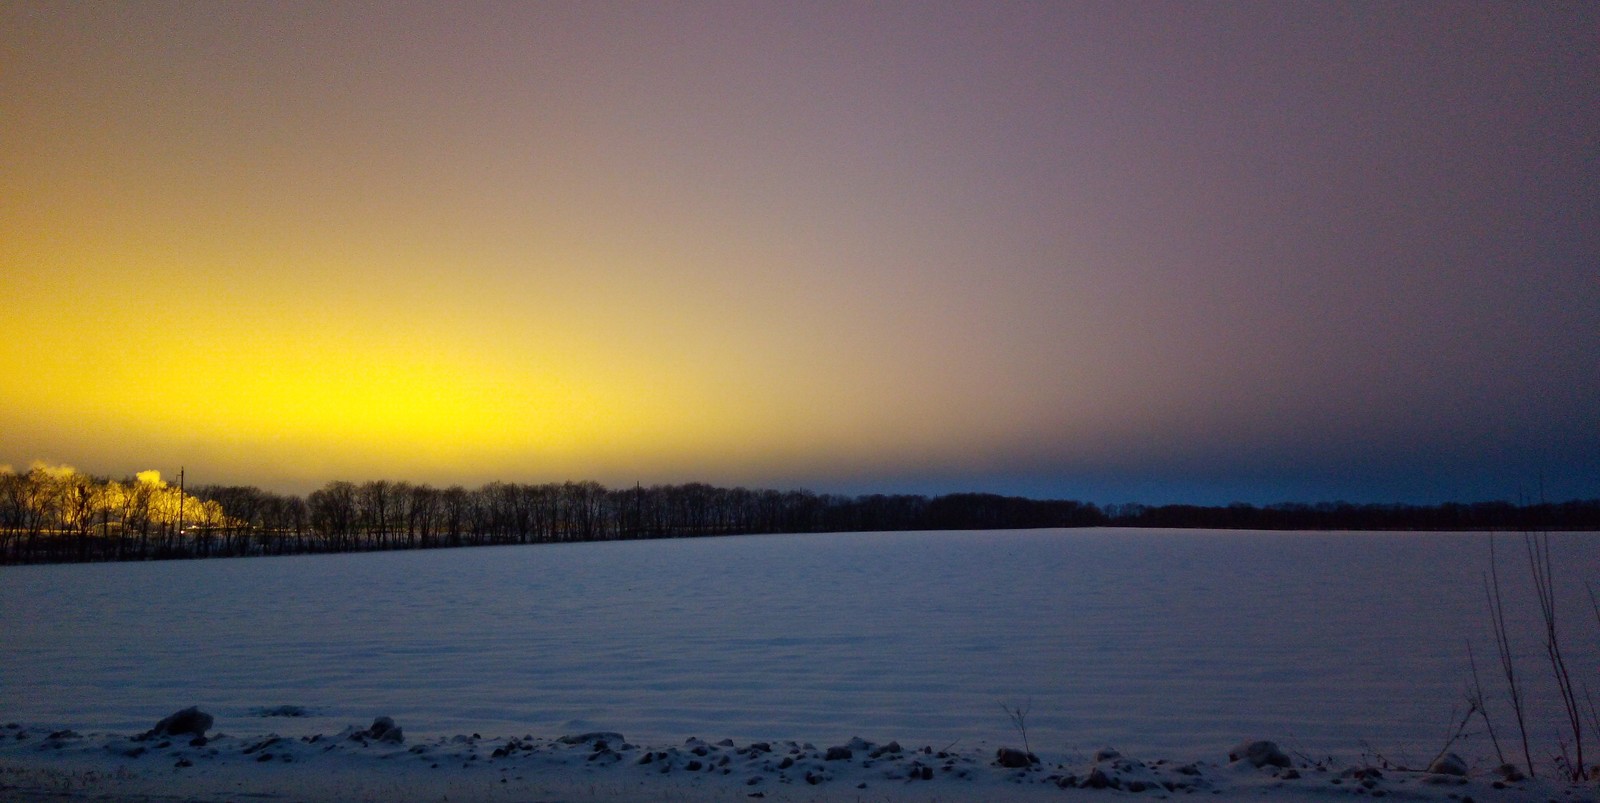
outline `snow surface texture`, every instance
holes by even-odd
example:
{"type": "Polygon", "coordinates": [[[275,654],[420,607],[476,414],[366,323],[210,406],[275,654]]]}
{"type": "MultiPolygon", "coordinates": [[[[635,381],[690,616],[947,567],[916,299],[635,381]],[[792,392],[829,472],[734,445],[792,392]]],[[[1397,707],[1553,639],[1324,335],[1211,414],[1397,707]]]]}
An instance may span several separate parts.
{"type": "Polygon", "coordinates": [[[547,739],[531,736],[488,739],[479,735],[444,737],[407,745],[393,722],[381,717],[369,729],[347,728],[335,736],[171,737],[153,731],[133,737],[60,731],[41,733],[12,722],[0,729],[0,798],[24,800],[225,801],[252,798],[307,801],[484,800],[879,800],[892,801],[1097,800],[1114,794],[1166,799],[1199,793],[1204,800],[1355,800],[1366,797],[1432,801],[1595,801],[1592,787],[1522,779],[1515,781],[1359,765],[1342,768],[1304,759],[1295,766],[1269,741],[1237,745],[1230,763],[1143,761],[1106,748],[1072,765],[1002,748],[992,761],[970,750],[901,747],[856,739],[821,750],[809,742],[707,742],[693,737],[671,747],[642,747],[609,730],[547,739]],[[1030,759],[1016,766],[1002,759],[1013,752],[1030,759]],[[1257,761],[1259,751],[1284,760],[1257,761]]]}
{"type": "Polygon", "coordinates": [[[13,723],[0,728],[0,800],[230,801],[245,798],[308,801],[674,800],[893,801],[1098,800],[1128,794],[1164,799],[1200,793],[1201,799],[1346,800],[1388,797],[1428,801],[1591,801],[1593,789],[1530,781],[1508,784],[1494,780],[1360,767],[1256,767],[1247,759],[1229,763],[1144,761],[1107,749],[1072,764],[1046,761],[1011,769],[971,752],[856,740],[824,748],[797,742],[735,744],[731,739],[710,743],[694,737],[669,747],[638,746],[609,731],[546,739],[530,736],[494,739],[462,735],[406,745],[378,738],[352,727],[337,735],[291,738],[268,735],[243,739],[220,734],[204,739],[133,738],[65,731],[38,734],[13,723]]]}
{"type": "MultiPolygon", "coordinates": [[[[771,536],[234,560],[0,568],[0,718],[31,728],[132,735],[188,704],[216,715],[217,729],[247,741],[279,733],[292,742],[391,715],[411,746],[478,732],[497,739],[620,730],[636,745],[682,745],[689,736],[752,743],[786,738],[837,746],[856,736],[940,749],[947,744],[976,765],[1020,741],[1001,705],[1026,707],[1029,743],[1045,760],[1079,772],[1108,744],[1136,757],[1221,763],[1240,739],[1273,739],[1293,754],[1347,767],[1380,760],[1426,766],[1453,727],[1468,678],[1464,643],[1471,638],[1502,728],[1509,723],[1496,680],[1480,575],[1488,568],[1487,536],[1480,534],[1308,534],[1133,530],[771,536]]],[[[1553,749],[1557,737],[1519,536],[1501,535],[1501,566],[1514,638],[1535,700],[1535,743],[1553,749]]],[[[1555,534],[1553,542],[1572,663],[1592,674],[1600,653],[1582,582],[1600,579],[1595,534],[1555,534]]],[[[1479,773],[1495,763],[1478,727],[1454,749],[1479,773]]]]}

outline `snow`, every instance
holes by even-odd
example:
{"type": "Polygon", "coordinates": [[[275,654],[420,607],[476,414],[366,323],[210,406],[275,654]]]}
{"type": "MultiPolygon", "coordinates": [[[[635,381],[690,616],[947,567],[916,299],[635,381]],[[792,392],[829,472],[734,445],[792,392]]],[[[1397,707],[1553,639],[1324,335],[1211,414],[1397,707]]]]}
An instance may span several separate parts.
{"type": "Polygon", "coordinates": [[[871,800],[900,801],[1087,800],[1114,794],[1145,793],[1158,798],[1199,793],[1210,799],[1324,800],[1390,796],[1410,800],[1583,801],[1594,790],[1544,781],[1511,784],[1406,771],[1306,766],[1299,769],[1255,768],[1248,763],[1149,761],[1108,751],[1072,763],[1048,760],[1026,769],[1003,768],[981,752],[881,744],[858,739],[828,748],[793,741],[746,744],[689,739],[672,746],[639,746],[610,732],[563,739],[443,737],[399,745],[351,740],[346,734],[303,738],[214,735],[202,744],[71,732],[37,733],[10,724],[0,729],[0,791],[31,799],[82,799],[223,801],[248,797],[305,801],[482,800],[745,800],[804,801],[871,800]]]}
{"type": "MultiPolygon", "coordinates": [[[[1270,738],[1299,762],[1323,760],[1328,790],[1341,768],[1386,761],[1426,767],[1460,717],[1471,638],[1493,703],[1502,708],[1480,578],[1488,566],[1488,536],[1474,533],[1258,533],[1113,529],[767,536],[112,565],[4,567],[0,579],[0,723],[16,722],[25,739],[0,736],[0,787],[57,784],[208,799],[247,788],[311,800],[361,786],[375,799],[487,798],[500,792],[589,799],[741,797],[751,777],[769,799],[854,799],[864,782],[876,799],[927,799],[907,776],[914,749],[947,749],[970,777],[938,780],[939,799],[1069,795],[1046,778],[1088,774],[1097,750],[1111,745],[1156,777],[1196,761],[1210,792],[1285,795],[1299,783],[1227,764],[1229,747],[1270,738]],[[116,748],[189,704],[215,716],[219,740],[130,758],[116,748]],[[823,785],[750,764],[740,747],[789,742],[832,775],[823,785]],[[1029,744],[1045,763],[1032,771],[992,767],[996,748],[1022,746],[1003,706],[1026,707],[1029,744]],[[853,738],[905,745],[904,757],[869,767],[821,758],[853,738]],[[612,767],[556,737],[593,731],[619,731],[634,749],[612,767]],[[684,771],[686,739],[720,742],[738,771],[726,776],[684,771]],[[390,715],[406,733],[403,747],[336,741],[333,736],[390,715]],[[242,751],[272,735],[284,738],[270,767],[242,751]],[[668,775],[637,763],[645,753],[674,751],[668,775]],[[538,748],[494,759],[513,737],[538,748]],[[42,751],[50,732],[83,733],[42,751]]],[[[1581,583],[1600,579],[1595,533],[1552,536],[1571,661],[1594,687],[1600,636],[1581,583]]],[[[1501,570],[1523,670],[1537,699],[1535,744],[1554,749],[1558,714],[1551,710],[1519,535],[1501,535],[1501,570]]],[[[1473,771],[1474,795],[1514,793],[1486,788],[1493,751],[1477,722],[1453,748],[1473,771]]],[[[1425,797],[1469,794],[1415,777],[1405,791],[1425,797]]],[[[1494,710],[1504,740],[1510,712],[1494,710]]]]}

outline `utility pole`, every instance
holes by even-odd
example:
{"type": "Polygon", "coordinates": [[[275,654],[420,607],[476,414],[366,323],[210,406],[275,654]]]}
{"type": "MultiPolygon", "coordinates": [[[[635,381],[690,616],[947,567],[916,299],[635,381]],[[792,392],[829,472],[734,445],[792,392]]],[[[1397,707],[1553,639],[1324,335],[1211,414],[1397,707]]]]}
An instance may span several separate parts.
{"type": "Polygon", "coordinates": [[[180,493],[178,517],[178,537],[181,545],[183,535],[184,507],[185,498],[184,500],[184,468],[180,466],[180,493]]]}

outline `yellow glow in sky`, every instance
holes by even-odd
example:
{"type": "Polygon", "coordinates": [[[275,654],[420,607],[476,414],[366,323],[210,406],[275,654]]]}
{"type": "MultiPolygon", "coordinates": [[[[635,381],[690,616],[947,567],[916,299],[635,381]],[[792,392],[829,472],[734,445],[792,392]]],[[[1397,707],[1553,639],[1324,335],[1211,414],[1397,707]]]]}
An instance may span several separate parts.
{"type": "MultiPolygon", "coordinates": [[[[0,299],[10,336],[0,340],[0,419],[9,461],[54,460],[113,475],[149,465],[201,467],[213,479],[303,488],[333,479],[711,481],[748,484],[986,460],[1084,411],[1096,349],[1084,338],[1094,319],[1051,273],[1016,283],[1016,266],[995,259],[1008,236],[1001,213],[961,198],[970,174],[930,152],[913,159],[894,135],[894,159],[860,147],[868,131],[920,129],[903,106],[851,101],[837,120],[805,111],[839,100],[823,88],[849,73],[787,87],[788,101],[730,71],[723,86],[674,83],[670,71],[699,76],[701,63],[570,69],[595,63],[584,36],[538,46],[513,38],[499,65],[466,59],[485,45],[414,41],[409,30],[440,36],[502,33],[461,18],[451,32],[346,16],[338,9],[219,15],[63,7],[13,15],[27,56],[0,77],[27,110],[2,116],[0,299]],[[1065,339],[1085,346],[1063,357],[1055,351],[1065,339]]],[[[593,23],[623,26],[600,36],[633,36],[632,22],[530,9],[512,16],[541,35],[593,23]]]]}
{"type": "Polygon", "coordinates": [[[1573,477],[1565,493],[1592,494],[1597,346],[1594,203],[1593,8],[1387,6],[1360,13],[1314,4],[1267,16],[1235,4],[1197,4],[1154,16],[1122,4],[856,5],[521,3],[449,8],[423,4],[122,4],[21,0],[0,5],[0,464],[68,463],[95,475],[184,466],[208,480],[304,491],[331,480],[683,482],[869,489],[1015,490],[1073,497],[1090,477],[1114,497],[1171,482],[1261,500],[1278,490],[1373,499],[1490,497],[1538,475],[1573,477]]]}
{"type": "MultiPolygon", "coordinates": [[[[830,460],[869,462],[871,451],[893,446],[919,459],[938,455],[960,388],[918,400],[902,382],[950,377],[944,366],[907,364],[885,357],[883,345],[853,339],[869,329],[835,307],[789,309],[768,289],[703,279],[679,285],[569,253],[558,258],[592,260],[578,267],[539,260],[536,242],[519,265],[449,262],[449,271],[426,259],[368,252],[360,270],[333,264],[331,246],[306,247],[303,261],[239,253],[236,245],[156,250],[171,261],[94,246],[57,247],[41,265],[11,264],[13,323],[30,335],[0,342],[0,372],[21,378],[0,405],[18,443],[87,463],[150,460],[249,467],[241,472],[299,486],[337,477],[400,476],[441,482],[498,477],[536,479],[597,477],[616,482],[715,475],[756,477],[830,460]]],[[[652,258],[601,251],[601,257],[637,265],[652,258]]],[[[985,430],[974,422],[968,429],[973,443],[985,430]]]]}

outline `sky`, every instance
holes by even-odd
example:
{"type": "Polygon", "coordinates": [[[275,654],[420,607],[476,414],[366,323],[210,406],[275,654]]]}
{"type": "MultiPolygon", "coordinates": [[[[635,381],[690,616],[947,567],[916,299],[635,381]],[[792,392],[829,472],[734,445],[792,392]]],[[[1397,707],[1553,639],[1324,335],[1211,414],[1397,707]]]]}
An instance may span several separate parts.
{"type": "Polygon", "coordinates": [[[0,3],[0,464],[63,463],[115,477],[185,466],[190,480],[306,493],[330,480],[704,482],[856,494],[979,491],[1110,503],[1431,502],[1600,495],[1600,5],[1589,3],[1019,2],[45,3],[0,3]]]}

